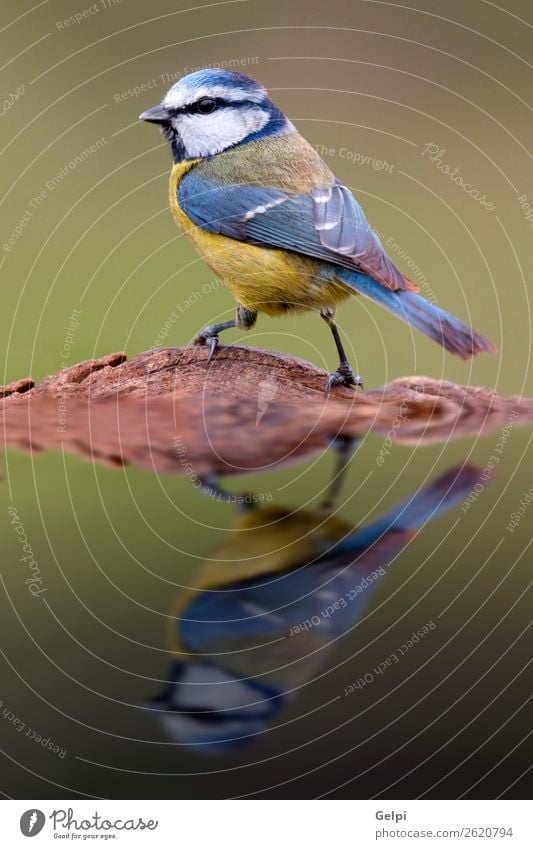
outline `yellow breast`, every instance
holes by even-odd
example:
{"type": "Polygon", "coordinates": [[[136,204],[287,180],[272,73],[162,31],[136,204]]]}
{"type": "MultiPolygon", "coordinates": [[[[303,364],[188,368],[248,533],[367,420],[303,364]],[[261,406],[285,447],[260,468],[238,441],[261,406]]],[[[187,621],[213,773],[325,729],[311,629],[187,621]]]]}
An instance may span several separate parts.
{"type": "Polygon", "coordinates": [[[272,315],[280,314],[290,310],[320,309],[334,304],[350,296],[343,285],[320,277],[320,262],[296,253],[251,245],[217,234],[207,232],[192,222],[179,205],[177,191],[181,178],[201,160],[192,160],[174,165],[171,173],[169,187],[170,206],[176,221],[209,266],[229,288],[237,302],[250,309],[272,315]]]}

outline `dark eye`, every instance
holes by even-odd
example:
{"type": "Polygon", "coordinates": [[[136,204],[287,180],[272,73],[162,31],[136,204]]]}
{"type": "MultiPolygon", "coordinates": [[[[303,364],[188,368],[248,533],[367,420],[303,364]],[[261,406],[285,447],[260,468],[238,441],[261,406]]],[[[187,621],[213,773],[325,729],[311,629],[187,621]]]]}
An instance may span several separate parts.
{"type": "Polygon", "coordinates": [[[217,103],[215,98],[208,97],[204,97],[199,100],[195,105],[195,111],[201,114],[209,114],[213,112],[217,107],[217,103]]]}

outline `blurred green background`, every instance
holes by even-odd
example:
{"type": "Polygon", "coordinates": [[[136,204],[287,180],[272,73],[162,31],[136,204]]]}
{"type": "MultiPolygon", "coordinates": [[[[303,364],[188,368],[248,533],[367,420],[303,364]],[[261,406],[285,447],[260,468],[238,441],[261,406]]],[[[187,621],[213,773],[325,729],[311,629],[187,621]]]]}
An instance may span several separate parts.
{"type": "MultiPolygon", "coordinates": [[[[530,395],[532,232],[526,206],[533,203],[531,156],[531,6],[524,0],[507,0],[502,4],[424,1],[414,5],[359,0],[324,4],[247,0],[194,5],[176,2],[16,3],[2,5],[2,135],[1,334],[4,382],[31,375],[35,380],[81,360],[125,349],[129,357],[156,345],[186,345],[202,325],[231,316],[235,304],[176,229],[166,204],[170,154],[156,130],[137,121],[138,113],[160,101],[172,80],[194,68],[221,62],[257,77],[360,201],[395,261],[445,308],[471,323],[499,347],[499,355],[462,363],[375,306],[356,298],[338,311],[352,363],[369,388],[403,375],[420,374],[530,395]],[[470,196],[437,165],[458,170],[478,195],[470,196]],[[63,350],[73,309],[79,320],[67,358],[63,350]],[[434,163],[424,151],[429,144],[441,151],[434,163]],[[172,315],[178,317],[167,337],[162,329],[172,315]]],[[[511,430],[497,476],[466,513],[458,509],[434,522],[398,560],[376,599],[376,613],[328,659],[326,676],[305,690],[281,718],[285,726],[218,762],[167,745],[160,728],[137,707],[164,680],[167,661],[164,632],[171,600],[232,521],[231,508],[201,496],[186,479],[93,467],[69,456],[7,454],[2,491],[4,613],[0,628],[4,654],[0,699],[25,722],[69,750],[61,760],[1,722],[5,794],[21,798],[79,795],[134,797],[228,796],[247,792],[309,797],[349,782],[337,795],[371,796],[398,779],[392,798],[418,796],[467,758],[430,796],[457,796],[486,774],[471,795],[526,794],[530,759],[527,663],[531,656],[530,619],[530,516],[511,534],[504,529],[532,482],[529,430],[511,430]],[[406,678],[427,660],[428,664],[393,695],[386,681],[368,696],[369,711],[357,722],[352,699],[312,711],[355,677],[351,653],[376,638],[363,657],[367,669],[455,599],[432,639],[401,667],[406,678]],[[47,584],[49,609],[30,597],[22,580],[19,547],[6,510],[15,505],[47,584]],[[279,791],[265,789],[289,780],[279,791]]],[[[484,467],[499,439],[497,435],[418,449],[396,447],[382,468],[375,466],[380,438],[365,439],[349,472],[340,513],[354,524],[416,490],[428,477],[467,457],[484,467]]],[[[336,362],[328,330],[316,315],[261,319],[244,343],[292,353],[331,370],[336,362]]],[[[271,492],[278,503],[312,504],[326,485],[334,460],[326,455],[309,464],[230,482],[229,487],[271,492]]],[[[223,341],[243,341],[236,331],[223,341]]]]}

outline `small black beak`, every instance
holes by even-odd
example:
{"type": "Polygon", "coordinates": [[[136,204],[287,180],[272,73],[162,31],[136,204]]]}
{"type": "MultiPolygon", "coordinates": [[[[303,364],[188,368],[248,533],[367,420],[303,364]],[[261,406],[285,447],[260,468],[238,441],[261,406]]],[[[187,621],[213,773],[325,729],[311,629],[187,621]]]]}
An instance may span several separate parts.
{"type": "Polygon", "coordinates": [[[159,124],[164,124],[170,121],[171,115],[169,111],[162,105],[158,105],[145,111],[139,115],[139,119],[141,120],[159,124]]]}

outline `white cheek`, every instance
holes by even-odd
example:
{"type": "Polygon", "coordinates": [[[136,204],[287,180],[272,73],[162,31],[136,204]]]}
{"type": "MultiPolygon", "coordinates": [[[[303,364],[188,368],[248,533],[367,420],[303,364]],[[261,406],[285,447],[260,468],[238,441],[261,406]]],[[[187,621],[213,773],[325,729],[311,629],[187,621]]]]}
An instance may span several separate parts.
{"type": "Polygon", "coordinates": [[[251,109],[223,109],[216,111],[211,115],[182,115],[176,123],[176,128],[184,145],[188,158],[204,157],[216,154],[240,142],[252,133],[257,132],[265,126],[269,117],[267,112],[256,107],[251,109]]]}

